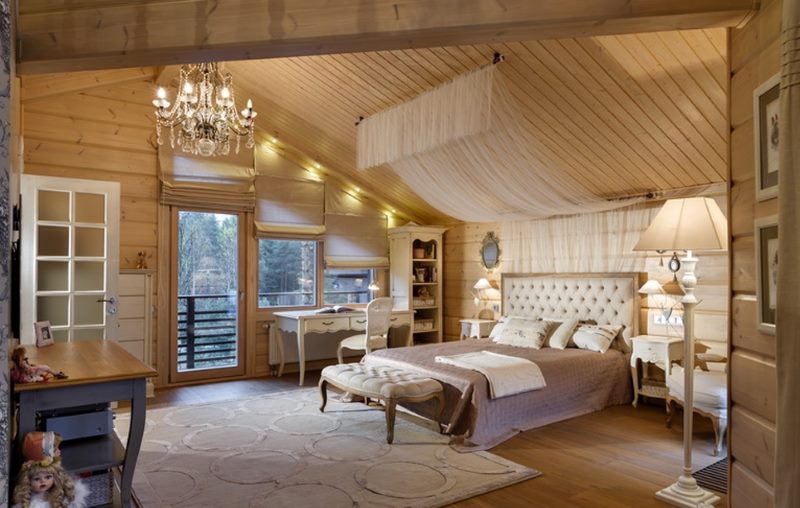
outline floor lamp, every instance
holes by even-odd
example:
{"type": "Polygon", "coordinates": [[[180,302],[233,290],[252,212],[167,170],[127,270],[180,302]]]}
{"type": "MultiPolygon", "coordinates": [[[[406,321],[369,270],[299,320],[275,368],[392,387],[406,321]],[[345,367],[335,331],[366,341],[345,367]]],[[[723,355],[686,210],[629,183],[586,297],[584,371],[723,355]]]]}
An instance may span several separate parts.
{"type": "Polygon", "coordinates": [[[692,251],[726,250],[728,242],[727,221],[715,201],[709,198],[668,199],[633,249],[637,251],[686,251],[686,256],[681,260],[684,270],[682,283],[685,294],[681,299],[684,309],[683,323],[684,329],[684,404],[683,426],[684,464],[682,473],[675,483],[657,492],[656,497],[671,504],[683,507],[710,506],[719,501],[719,497],[699,487],[692,475],[693,374],[694,364],[694,327],[693,316],[694,308],[699,302],[694,294],[697,279],[694,273],[698,261],[692,251]]]}

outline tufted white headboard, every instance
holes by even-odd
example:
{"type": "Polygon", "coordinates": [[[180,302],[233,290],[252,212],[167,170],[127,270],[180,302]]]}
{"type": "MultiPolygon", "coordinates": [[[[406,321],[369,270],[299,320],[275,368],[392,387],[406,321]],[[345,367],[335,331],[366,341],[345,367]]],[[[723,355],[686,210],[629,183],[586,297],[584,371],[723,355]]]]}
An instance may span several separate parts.
{"type": "Polygon", "coordinates": [[[631,337],[638,334],[640,305],[638,292],[639,284],[639,273],[612,273],[524,274],[512,273],[501,275],[502,299],[502,316],[549,317],[576,317],[580,319],[593,320],[600,324],[624,325],[623,336],[625,341],[617,346],[626,352],[630,352],[629,342],[631,337]]]}

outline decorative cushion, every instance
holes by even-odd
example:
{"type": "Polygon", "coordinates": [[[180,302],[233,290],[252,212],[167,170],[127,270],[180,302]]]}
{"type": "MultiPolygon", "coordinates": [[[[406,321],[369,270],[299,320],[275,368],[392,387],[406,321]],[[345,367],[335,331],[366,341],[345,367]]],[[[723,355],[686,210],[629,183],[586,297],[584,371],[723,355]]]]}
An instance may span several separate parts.
{"type": "Polygon", "coordinates": [[[549,330],[552,324],[544,321],[509,317],[507,319],[503,328],[492,340],[497,343],[519,347],[524,347],[537,349],[541,348],[545,341],[549,330]]]}
{"type": "Polygon", "coordinates": [[[321,378],[327,380],[341,389],[369,397],[382,399],[391,398],[399,399],[407,397],[425,397],[442,391],[442,385],[436,380],[396,368],[384,366],[368,366],[358,363],[332,365],[324,368],[321,374],[321,378]]]}
{"type": "Polygon", "coordinates": [[[553,330],[548,340],[549,347],[563,350],[566,348],[572,336],[575,329],[578,325],[580,321],[576,318],[568,319],[557,319],[543,318],[546,322],[550,322],[554,323],[553,330]]]}
{"type": "Polygon", "coordinates": [[[578,348],[604,353],[608,350],[615,338],[623,328],[621,325],[580,325],[573,335],[572,340],[578,348]]]}
{"type": "MultiPolygon", "coordinates": [[[[695,370],[693,384],[694,388],[693,405],[697,408],[724,418],[727,407],[727,373],[720,371],[709,371],[695,370]]],[[[684,402],[684,369],[677,364],[672,366],[671,372],[667,378],[667,386],[672,397],[684,402]]]]}

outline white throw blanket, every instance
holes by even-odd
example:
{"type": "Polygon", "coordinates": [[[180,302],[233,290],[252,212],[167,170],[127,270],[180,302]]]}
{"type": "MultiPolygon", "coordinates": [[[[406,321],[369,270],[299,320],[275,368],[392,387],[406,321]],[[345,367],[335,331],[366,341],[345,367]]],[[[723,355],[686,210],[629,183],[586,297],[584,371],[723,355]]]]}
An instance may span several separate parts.
{"type": "Polygon", "coordinates": [[[499,354],[487,351],[482,351],[450,356],[436,356],[434,361],[441,363],[479,372],[485,376],[489,384],[491,398],[497,398],[528,391],[540,389],[547,385],[540,369],[534,362],[521,358],[499,354]]]}

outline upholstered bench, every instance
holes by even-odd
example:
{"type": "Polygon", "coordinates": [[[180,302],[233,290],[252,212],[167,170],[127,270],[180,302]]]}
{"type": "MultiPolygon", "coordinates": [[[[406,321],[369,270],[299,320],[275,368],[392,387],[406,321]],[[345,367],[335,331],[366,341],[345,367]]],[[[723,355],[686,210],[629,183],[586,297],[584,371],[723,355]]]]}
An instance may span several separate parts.
{"type": "Polygon", "coordinates": [[[385,406],[387,430],[387,443],[391,444],[393,440],[396,406],[397,402],[421,402],[434,398],[438,398],[437,423],[441,416],[444,406],[443,386],[438,381],[421,375],[391,367],[379,366],[367,366],[357,363],[330,365],[322,370],[319,384],[321,399],[320,411],[324,411],[327,401],[327,385],[330,384],[346,392],[365,397],[368,404],[370,398],[380,400],[385,406]]]}

